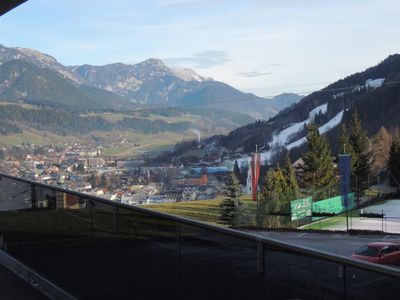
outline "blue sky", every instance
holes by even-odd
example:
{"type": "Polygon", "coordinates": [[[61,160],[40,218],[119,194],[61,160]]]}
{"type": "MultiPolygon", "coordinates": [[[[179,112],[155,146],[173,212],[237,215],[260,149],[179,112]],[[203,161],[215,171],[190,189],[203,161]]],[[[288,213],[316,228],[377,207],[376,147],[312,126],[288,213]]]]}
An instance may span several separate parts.
{"type": "Polygon", "coordinates": [[[99,65],[116,62],[136,63],[151,57],[163,59],[169,66],[191,67],[201,75],[225,82],[244,91],[263,96],[269,96],[285,92],[310,92],[350,74],[362,70],[379,62],[389,55],[400,52],[400,0],[275,0],[243,1],[229,0],[158,0],[150,1],[116,0],[112,1],[90,0],[31,0],[0,18],[0,43],[9,47],[28,47],[50,54],[66,65],[90,64],[99,65]]]}

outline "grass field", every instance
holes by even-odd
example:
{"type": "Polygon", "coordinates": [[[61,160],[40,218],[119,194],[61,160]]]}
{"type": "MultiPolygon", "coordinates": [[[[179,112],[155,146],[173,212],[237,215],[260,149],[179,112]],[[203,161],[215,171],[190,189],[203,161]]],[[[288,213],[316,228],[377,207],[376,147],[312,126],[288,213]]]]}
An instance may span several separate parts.
{"type": "Polygon", "coordinates": [[[32,129],[24,129],[22,133],[6,135],[0,135],[0,145],[6,146],[26,144],[43,145],[73,143],[90,143],[95,144],[94,138],[102,138],[101,144],[105,145],[109,144],[116,145],[108,148],[104,148],[103,155],[123,157],[137,158],[146,153],[150,155],[157,155],[164,151],[171,150],[177,142],[187,139],[187,133],[177,133],[169,132],[150,135],[146,135],[142,133],[113,131],[109,132],[93,132],[87,136],[62,136],[47,132],[42,132],[32,129]],[[131,141],[120,146],[118,144],[124,138],[131,141]]]}
{"type": "Polygon", "coordinates": [[[104,150],[104,155],[123,157],[127,157],[136,158],[140,157],[143,153],[147,153],[151,155],[157,155],[164,151],[171,150],[177,142],[184,140],[187,136],[185,134],[181,134],[175,133],[170,132],[151,135],[147,135],[139,133],[131,132],[125,135],[129,140],[134,141],[124,145],[118,147],[106,148],[104,150]]]}
{"type": "Polygon", "coordinates": [[[151,121],[160,120],[170,123],[182,122],[186,121],[189,122],[195,122],[202,119],[202,117],[188,113],[180,114],[182,115],[174,117],[168,116],[169,117],[156,114],[151,114],[148,116],[144,116],[146,117],[140,116],[141,117],[136,116],[132,113],[88,113],[90,114],[82,115],[83,116],[95,116],[103,118],[111,122],[116,122],[124,119],[125,118],[134,118],[147,119],[151,121]]]}
{"type": "Polygon", "coordinates": [[[41,133],[37,131],[32,130],[30,131],[24,130],[21,134],[0,135],[0,144],[9,146],[12,145],[19,145],[23,143],[28,143],[38,145],[45,145],[79,141],[79,138],[72,136],[60,136],[46,132],[46,134],[41,133]]]}
{"type": "MultiPolygon", "coordinates": [[[[206,200],[201,200],[184,202],[168,203],[161,204],[157,205],[144,205],[143,207],[161,212],[197,220],[210,223],[217,224],[220,214],[220,205],[222,201],[222,198],[216,198],[218,199],[206,200]]],[[[243,201],[245,206],[245,210],[251,215],[255,215],[256,208],[256,204],[249,199],[249,197],[243,197],[243,201]]]]}

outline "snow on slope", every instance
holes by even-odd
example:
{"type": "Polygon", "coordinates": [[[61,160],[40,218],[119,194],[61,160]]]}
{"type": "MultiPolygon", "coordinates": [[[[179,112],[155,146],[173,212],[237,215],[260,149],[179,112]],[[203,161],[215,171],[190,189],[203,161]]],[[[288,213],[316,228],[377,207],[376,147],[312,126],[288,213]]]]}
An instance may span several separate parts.
{"type": "MultiPolygon", "coordinates": [[[[271,149],[267,151],[261,152],[261,163],[263,164],[271,159],[275,153],[280,148],[275,146],[278,145],[284,146],[288,150],[298,147],[307,142],[306,137],[303,137],[289,144],[286,144],[290,135],[295,133],[305,125],[303,124],[309,124],[314,117],[319,113],[326,113],[327,109],[327,104],[324,104],[310,111],[309,118],[302,122],[296,123],[287,128],[283,130],[278,134],[273,136],[273,141],[269,143],[271,149]]],[[[319,127],[319,133],[323,134],[327,132],[333,128],[341,123],[344,114],[344,110],[342,110],[326,123],[319,127]]],[[[239,166],[246,162],[250,163],[252,157],[247,156],[237,159],[239,166]]],[[[231,162],[233,167],[233,162],[231,162]]]]}
{"type": "Polygon", "coordinates": [[[284,129],[277,134],[274,134],[272,140],[268,145],[272,147],[278,144],[279,145],[285,146],[289,141],[291,136],[292,136],[303,129],[304,125],[307,125],[314,120],[315,116],[319,114],[323,114],[326,113],[327,109],[327,103],[317,107],[310,111],[308,118],[304,121],[292,124],[291,126],[285,129],[284,129]]]}
{"type": "MultiPolygon", "coordinates": [[[[279,146],[284,146],[288,150],[298,147],[305,143],[306,143],[306,137],[303,137],[289,144],[289,139],[302,130],[305,125],[307,125],[314,120],[315,116],[319,114],[325,114],[327,111],[327,103],[317,107],[310,111],[308,118],[304,121],[295,123],[277,133],[273,134],[272,140],[268,145],[272,148],[269,150],[261,153],[261,161],[262,163],[271,159],[275,152],[279,150],[279,146]]],[[[327,132],[333,128],[341,123],[344,114],[344,110],[342,110],[334,117],[326,123],[319,127],[319,133],[323,134],[327,132]]],[[[370,88],[378,88],[382,86],[385,80],[384,78],[378,78],[376,79],[369,79],[365,81],[365,87],[370,88]]],[[[342,92],[333,96],[335,98],[361,89],[363,86],[356,86],[349,92],[342,92]]],[[[243,162],[250,162],[251,158],[249,157],[243,157],[238,160],[239,164],[243,162]]]]}
{"type": "Polygon", "coordinates": [[[344,110],[341,110],[336,116],[326,123],[323,126],[319,127],[319,133],[322,134],[326,133],[328,131],[338,125],[339,125],[343,117],[344,110]]]}
{"type": "Polygon", "coordinates": [[[327,112],[327,108],[328,104],[326,103],[317,107],[310,111],[308,120],[309,119],[312,120],[314,119],[316,115],[321,114],[325,114],[327,112]]]}
{"type": "Polygon", "coordinates": [[[365,83],[365,86],[368,87],[374,88],[378,88],[382,86],[385,80],[385,78],[379,78],[375,79],[367,79],[365,83]]]}
{"type": "Polygon", "coordinates": [[[382,86],[385,80],[385,78],[379,78],[375,79],[368,79],[366,80],[364,85],[362,86],[359,85],[355,86],[349,91],[340,92],[340,93],[333,95],[333,99],[335,99],[344,95],[347,94],[351,93],[355,91],[360,91],[363,87],[370,88],[378,88],[382,86]]]}
{"type": "Polygon", "coordinates": [[[291,150],[292,149],[300,146],[306,142],[306,137],[304,137],[292,143],[287,145],[286,148],[287,150],[291,150]]]}
{"type": "Polygon", "coordinates": [[[205,81],[205,78],[204,78],[198,74],[193,70],[189,68],[170,68],[171,72],[177,77],[185,81],[196,81],[200,82],[205,81]]]}
{"type": "MultiPolygon", "coordinates": [[[[333,118],[323,125],[319,127],[319,133],[322,134],[326,133],[328,131],[338,125],[339,125],[343,117],[344,110],[342,110],[333,118]]],[[[306,137],[304,137],[290,144],[285,146],[288,150],[290,150],[301,145],[306,142],[306,137]]]]}

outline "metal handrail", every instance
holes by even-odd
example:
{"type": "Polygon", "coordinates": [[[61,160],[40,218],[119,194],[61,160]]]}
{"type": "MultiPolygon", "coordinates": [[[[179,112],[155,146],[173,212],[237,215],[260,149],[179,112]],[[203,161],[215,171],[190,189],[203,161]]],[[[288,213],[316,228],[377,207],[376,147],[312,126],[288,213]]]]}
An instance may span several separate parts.
{"type": "Polygon", "coordinates": [[[309,247],[297,245],[292,243],[254,234],[220,226],[217,226],[203,222],[182,217],[155,211],[137,206],[133,206],[104,199],[90,195],[78,192],[55,186],[53,186],[6,174],[0,173],[0,181],[3,177],[36,186],[69,194],[88,199],[93,201],[115,206],[161,218],[182,224],[191,226],[216,232],[242,239],[254,242],[255,244],[260,243],[266,246],[274,247],[289,252],[319,259],[361,269],[383,275],[400,278],[400,270],[393,268],[364,261],[354,260],[348,257],[319,250],[309,248],[309,247]]]}

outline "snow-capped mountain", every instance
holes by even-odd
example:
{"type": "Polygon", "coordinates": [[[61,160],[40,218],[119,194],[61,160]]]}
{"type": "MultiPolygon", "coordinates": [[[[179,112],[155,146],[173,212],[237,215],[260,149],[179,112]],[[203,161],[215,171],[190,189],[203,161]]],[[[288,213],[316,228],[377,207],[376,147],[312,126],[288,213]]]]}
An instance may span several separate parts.
{"type": "MultiPolygon", "coordinates": [[[[86,64],[78,66],[64,66],[51,56],[32,49],[22,48],[10,48],[0,45],[0,65],[15,60],[22,60],[41,68],[56,72],[69,82],[65,85],[73,84],[77,87],[82,87],[86,90],[90,87],[107,91],[134,103],[148,107],[154,107],[167,106],[214,109],[222,111],[237,112],[243,113],[258,119],[267,119],[276,114],[283,107],[299,100],[300,96],[293,94],[284,94],[272,99],[265,99],[249,93],[244,93],[224,83],[197,74],[194,70],[186,68],[170,68],[161,59],[151,58],[136,64],[115,63],[101,66],[95,66],[86,64]]],[[[43,90],[37,94],[45,95],[47,91],[43,90]]]]}
{"type": "Polygon", "coordinates": [[[206,79],[189,69],[171,69],[165,65],[161,59],[151,58],[140,63],[132,65],[119,63],[97,66],[86,65],[70,67],[71,72],[77,76],[85,83],[94,86],[98,88],[102,88],[120,95],[128,97],[137,102],[145,104],[156,104],[174,103],[182,96],[194,90],[201,83],[206,79]]]}
{"type": "Polygon", "coordinates": [[[180,79],[188,82],[189,81],[196,81],[201,82],[207,80],[213,80],[210,78],[205,78],[196,73],[193,69],[187,68],[171,68],[170,70],[174,75],[180,79]]]}
{"type": "Polygon", "coordinates": [[[242,92],[224,83],[203,77],[190,68],[169,68],[161,59],[151,58],[140,63],[132,65],[119,63],[100,66],[83,65],[70,67],[70,70],[86,84],[107,90],[129,98],[137,103],[153,106],[164,105],[180,107],[208,108],[226,111],[244,113],[259,119],[267,119],[279,112],[280,108],[289,103],[297,102],[301,97],[294,94],[288,94],[282,95],[275,99],[265,99],[252,94],[242,92]]]}

